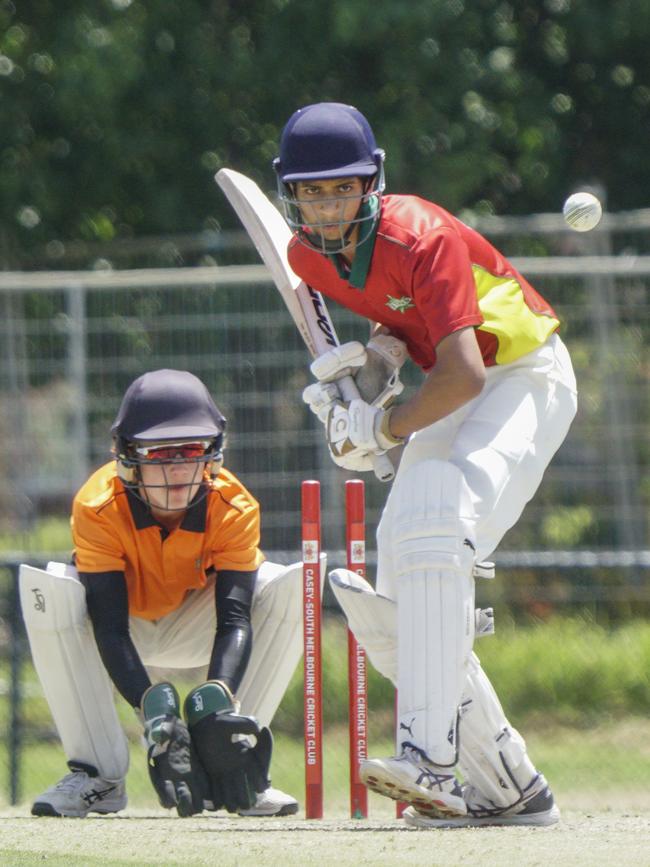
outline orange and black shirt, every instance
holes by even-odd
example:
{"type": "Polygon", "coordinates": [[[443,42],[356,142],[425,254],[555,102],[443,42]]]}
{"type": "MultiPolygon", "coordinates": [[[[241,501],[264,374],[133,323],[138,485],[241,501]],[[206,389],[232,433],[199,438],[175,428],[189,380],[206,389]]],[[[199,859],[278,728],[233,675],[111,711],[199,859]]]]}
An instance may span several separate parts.
{"type": "Polygon", "coordinates": [[[206,497],[189,508],[181,525],[169,533],[156,522],[146,505],[125,487],[117,475],[115,462],[111,462],[97,470],[80,489],[74,500],[71,520],[75,561],[78,571],[91,581],[93,573],[124,573],[127,587],[129,614],[143,619],[156,620],[177,609],[189,591],[205,586],[208,572],[230,571],[254,572],[264,558],[259,548],[260,534],[260,512],[258,503],[233,474],[222,468],[216,479],[203,481],[210,488],[206,497]]]}

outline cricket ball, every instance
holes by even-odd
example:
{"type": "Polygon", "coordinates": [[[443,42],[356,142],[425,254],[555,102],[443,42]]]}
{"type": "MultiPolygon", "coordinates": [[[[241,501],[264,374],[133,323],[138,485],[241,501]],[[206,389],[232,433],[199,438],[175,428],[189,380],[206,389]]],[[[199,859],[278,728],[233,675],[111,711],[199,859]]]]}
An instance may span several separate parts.
{"type": "Polygon", "coordinates": [[[563,207],[564,220],[571,229],[578,232],[586,232],[596,228],[602,217],[602,206],[597,197],[588,192],[576,192],[567,198],[563,207]]]}

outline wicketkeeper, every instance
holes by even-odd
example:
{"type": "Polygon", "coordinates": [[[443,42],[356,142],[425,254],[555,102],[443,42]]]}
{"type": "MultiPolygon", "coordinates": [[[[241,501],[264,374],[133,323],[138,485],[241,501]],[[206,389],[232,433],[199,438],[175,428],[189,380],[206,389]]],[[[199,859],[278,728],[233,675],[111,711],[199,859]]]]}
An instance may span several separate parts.
{"type": "Polygon", "coordinates": [[[115,710],[113,687],[133,706],[143,726],[149,774],[161,804],[183,816],[221,808],[247,816],[288,815],[298,811],[296,800],[269,785],[272,740],[269,726],[302,652],[301,565],[285,567],[265,562],[259,548],[260,516],[258,503],[235,476],[222,466],[226,422],[202,381],[187,371],[157,370],[138,377],[127,390],[112,428],[114,460],[94,472],[75,497],[72,511],[73,565],[49,564],[47,570],[21,565],[20,596],[33,659],[67,757],[70,773],[34,800],[33,815],[85,817],[89,812],[114,813],[126,807],[125,779],[129,762],[128,745],[115,710]],[[168,669],[207,668],[207,679],[190,691],[183,704],[172,682],[152,683],[146,666],[168,669]]]}
{"type": "Polygon", "coordinates": [[[365,117],[354,106],[321,102],[296,111],[285,125],[275,166],[286,219],[295,233],[287,251],[290,265],[305,283],[372,322],[370,344],[346,343],[311,364],[316,380],[303,397],[324,424],[332,460],[349,470],[370,470],[372,455],[404,451],[378,527],[378,565],[376,590],[353,573],[336,569],[329,578],[351,628],[375,666],[398,686],[397,755],[364,762],[361,777],[375,791],[411,804],[404,817],[413,826],[500,824],[551,824],[560,816],[547,782],[532,764],[521,735],[511,726],[472,649],[475,635],[474,576],[478,563],[491,554],[533,496],[552,457],[564,439],[576,411],[576,384],[569,355],[557,332],[559,321],[551,306],[484,237],[433,202],[406,195],[384,195],[384,156],[365,117]],[[399,368],[407,354],[424,372],[420,387],[399,403],[399,368]],[[387,388],[372,394],[360,383],[370,364],[385,364],[387,388]],[[344,401],[335,382],[349,373],[356,374],[363,399],[344,401]]]}

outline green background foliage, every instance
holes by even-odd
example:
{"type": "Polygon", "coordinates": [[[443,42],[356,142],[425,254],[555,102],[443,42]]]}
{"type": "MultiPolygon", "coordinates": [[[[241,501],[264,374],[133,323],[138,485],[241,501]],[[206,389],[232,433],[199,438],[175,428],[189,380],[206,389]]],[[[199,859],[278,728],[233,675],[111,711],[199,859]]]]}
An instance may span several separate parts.
{"type": "Polygon", "coordinates": [[[211,179],[222,164],[242,170],[273,187],[271,164],[282,125],[298,105],[333,99],[355,104],[368,116],[387,155],[389,189],[432,196],[448,207],[483,213],[524,213],[556,209],[576,184],[597,181],[605,185],[613,211],[645,205],[650,168],[645,154],[650,128],[649,4],[635,0],[521,0],[413,0],[407,4],[386,0],[334,0],[325,4],[311,0],[185,0],[180,4],[161,0],[0,0],[0,251],[5,263],[31,265],[37,254],[55,263],[72,240],[101,241],[172,232],[198,232],[237,224],[211,179]]]}

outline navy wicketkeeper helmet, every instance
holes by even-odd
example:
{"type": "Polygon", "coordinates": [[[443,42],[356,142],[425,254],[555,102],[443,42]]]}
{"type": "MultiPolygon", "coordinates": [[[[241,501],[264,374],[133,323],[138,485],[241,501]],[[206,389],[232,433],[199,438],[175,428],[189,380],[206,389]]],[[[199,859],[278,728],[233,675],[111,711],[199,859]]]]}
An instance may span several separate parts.
{"type": "Polygon", "coordinates": [[[133,381],[125,393],[111,430],[114,443],[113,449],[118,465],[119,476],[127,483],[137,485],[139,481],[138,468],[148,451],[144,446],[153,444],[203,444],[206,450],[195,460],[205,463],[211,475],[216,475],[222,463],[226,421],[203,382],[190,372],[170,369],[162,369],[145,373],[133,381]]]}

